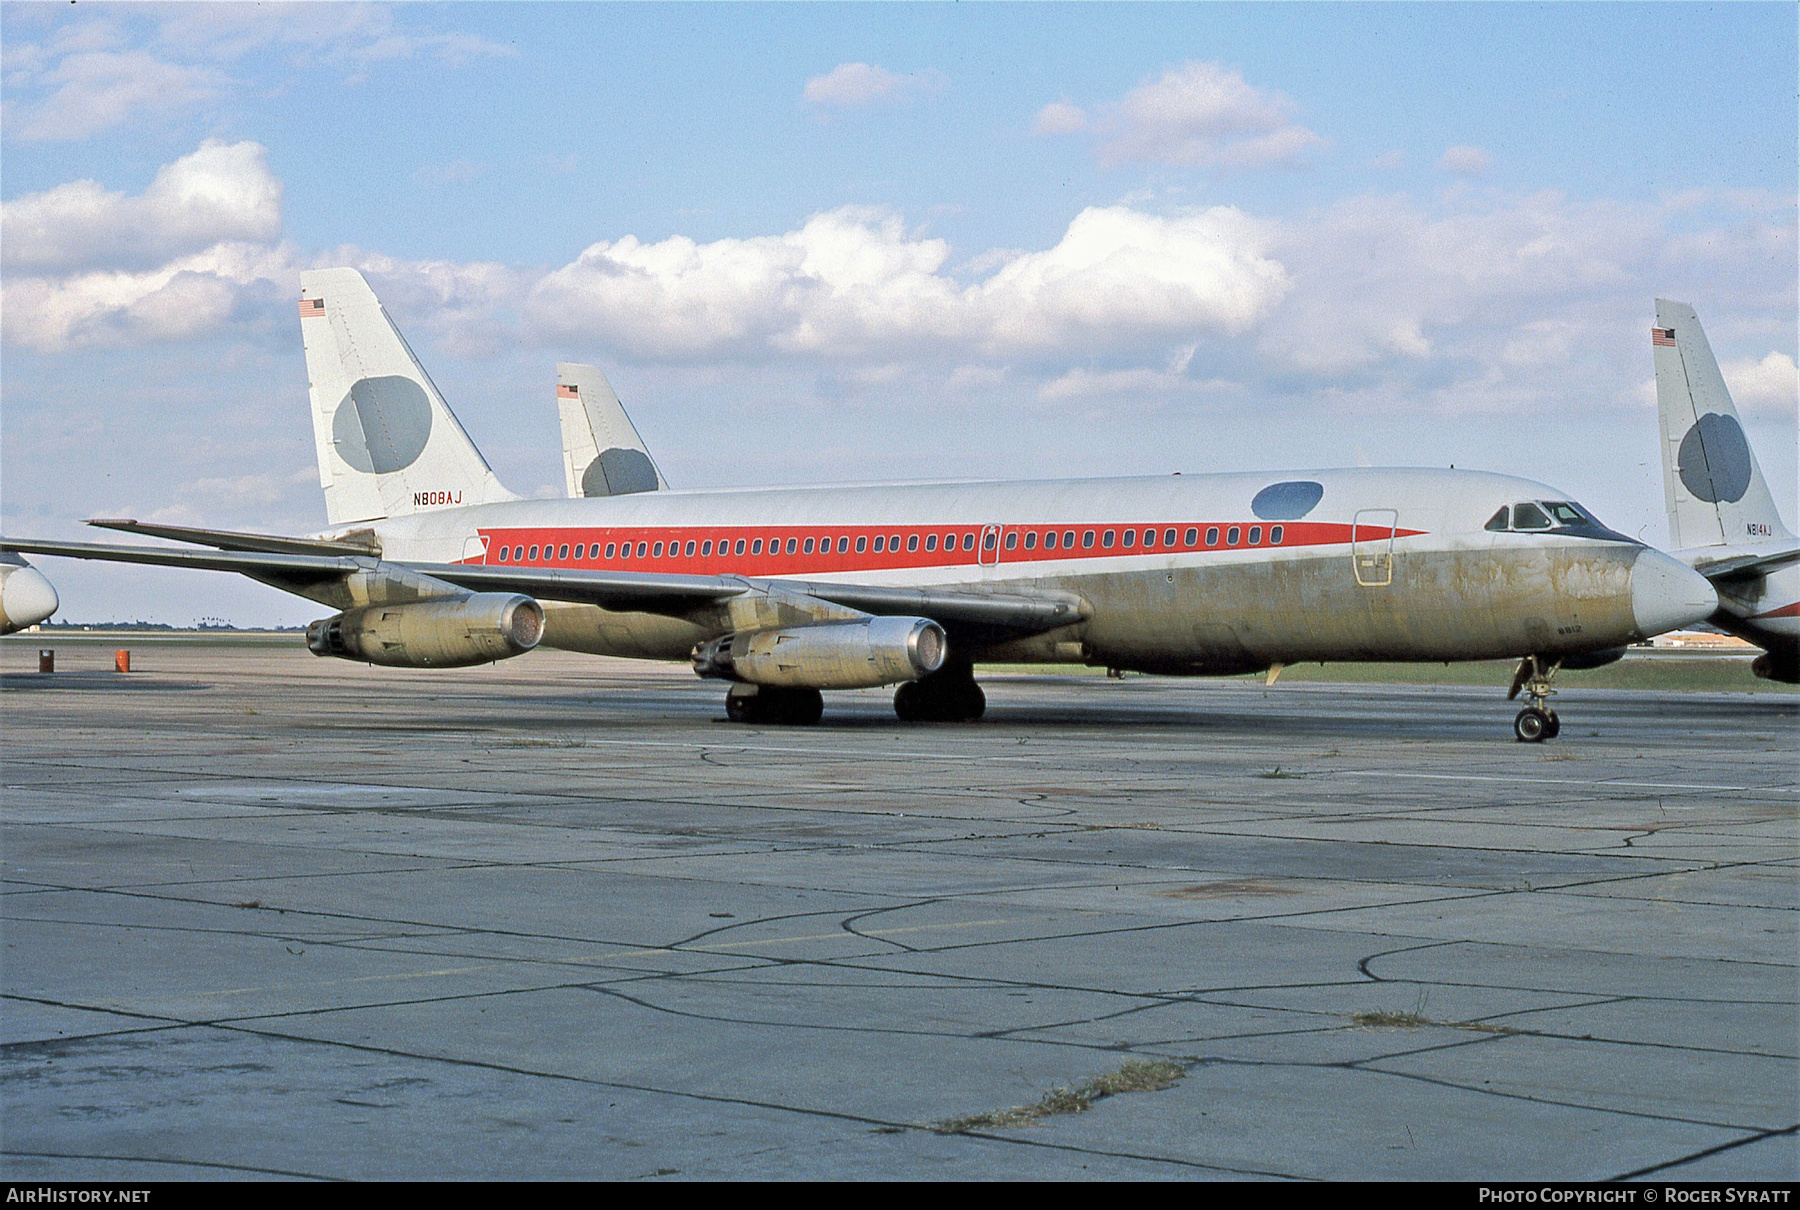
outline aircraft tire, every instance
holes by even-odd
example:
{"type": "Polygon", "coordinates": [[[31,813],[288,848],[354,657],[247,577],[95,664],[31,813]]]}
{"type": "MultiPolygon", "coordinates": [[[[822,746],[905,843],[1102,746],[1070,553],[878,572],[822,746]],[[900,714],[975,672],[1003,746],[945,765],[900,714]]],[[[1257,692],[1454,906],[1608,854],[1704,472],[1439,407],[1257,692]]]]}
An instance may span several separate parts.
{"type": "Polygon", "coordinates": [[[985,694],[972,679],[943,681],[936,678],[902,684],[895,692],[894,707],[896,715],[903,722],[961,722],[979,720],[985,712],[985,694]]]}
{"type": "Polygon", "coordinates": [[[1546,712],[1535,707],[1527,707],[1519,712],[1514,721],[1515,738],[1520,742],[1531,743],[1541,742],[1553,735],[1551,717],[1546,712]]]}
{"type": "Polygon", "coordinates": [[[728,694],[726,703],[728,720],[735,722],[771,725],[813,725],[821,720],[823,707],[822,694],[815,688],[779,688],[763,686],[754,694],[728,694]]]}
{"type": "Polygon", "coordinates": [[[1549,726],[1545,735],[1545,739],[1555,739],[1560,733],[1560,717],[1554,712],[1549,712],[1549,726]]]}

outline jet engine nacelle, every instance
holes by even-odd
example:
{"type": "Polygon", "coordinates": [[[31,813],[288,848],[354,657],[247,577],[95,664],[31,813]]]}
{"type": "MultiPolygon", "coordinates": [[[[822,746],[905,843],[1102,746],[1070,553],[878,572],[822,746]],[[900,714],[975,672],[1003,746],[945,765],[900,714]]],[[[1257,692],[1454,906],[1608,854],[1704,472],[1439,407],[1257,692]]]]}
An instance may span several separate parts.
{"type": "Polygon", "coordinates": [[[488,663],[522,654],[537,646],[544,632],[543,606],[528,596],[485,592],[465,597],[360,607],[308,625],[307,645],[315,655],[332,656],[395,667],[459,667],[488,663]]]}
{"type": "Polygon", "coordinates": [[[948,649],[945,633],[935,621],[916,617],[877,617],[868,619],[734,633],[696,646],[693,655],[694,670],[701,676],[776,686],[822,689],[863,688],[916,680],[940,669],[948,649]]]}

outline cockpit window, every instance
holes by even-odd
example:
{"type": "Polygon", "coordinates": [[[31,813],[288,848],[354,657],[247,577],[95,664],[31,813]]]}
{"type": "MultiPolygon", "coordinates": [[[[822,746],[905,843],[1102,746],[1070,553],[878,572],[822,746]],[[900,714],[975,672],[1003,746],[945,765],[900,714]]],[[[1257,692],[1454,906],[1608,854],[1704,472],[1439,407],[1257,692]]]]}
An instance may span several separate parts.
{"type": "Polygon", "coordinates": [[[1510,506],[1502,506],[1486,524],[1484,528],[1489,531],[1504,532],[1510,527],[1510,506]]]}
{"type": "Polygon", "coordinates": [[[1569,502],[1545,502],[1543,506],[1558,525],[1576,525],[1591,522],[1591,518],[1587,516],[1579,506],[1569,502]]]}
{"type": "Polygon", "coordinates": [[[1524,502],[1513,506],[1514,518],[1513,527],[1518,530],[1545,530],[1551,528],[1553,522],[1536,503],[1524,502]]]}

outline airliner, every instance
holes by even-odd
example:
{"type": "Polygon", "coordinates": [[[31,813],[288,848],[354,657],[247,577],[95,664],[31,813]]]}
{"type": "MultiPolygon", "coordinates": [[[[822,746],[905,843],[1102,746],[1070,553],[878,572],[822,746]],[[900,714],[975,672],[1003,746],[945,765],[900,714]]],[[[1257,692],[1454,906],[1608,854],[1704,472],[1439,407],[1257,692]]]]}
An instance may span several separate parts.
{"type": "Polygon", "coordinates": [[[606,433],[606,408],[583,419],[581,366],[559,374],[571,499],[522,499],[502,486],[361,274],[345,267],[302,273],[299,312],[327,531],[298,538],[97,518],[96,527],[187,543],[190,548],[0,539],[0,551],[233,571],[335,610],[307,628],[307,644],[316,654],[405,668],[466,666],[519,656],[537,647],[683,663],[726,684],[726,716],[744,723],[810,724],[822,717],[822,690],[895,686],[894,712],[907,722],[976,721],[986,710],[976,664],[1077,664],[1171,675],[1266,674],[1270,683],[1293,662],[1520,660],[1510,696],[1527,695],[1513,732],[1524,743],[1556,737],[1561,725],[1549,699],[1557,670],[1599,666],[1647,637],[1712,616],[1720,605],[1713,585],[1693,568],[1610,529],[1566,493],[1527,479],[1456,469],[1353,469],[1013,482],[987,481],[703,490],[670,490],[633,431],[606,433]],[[589,442],[570,455],[569,424],[589,426],[589,442]]]}
{"type": "Polygon", "coordinates": [[[1757,676],[1790,683],[1800,682],[1800,542],[1783,522],[1694,309],[1686,304],[1658,298],[1651,340],[1658,402],[1665,495],[1674,556],[1706,576],[1718,592],[1720,608],[1708,621],[1765,649],[1751,666],[1757,676]]]}
{"type": "Polygon", "coordinates": [[[60,603],[54,587],[42,573],[17,555],[9,552],[0,552],[0,635],[14,633],[46,620],[56,612],[60,603]]]}

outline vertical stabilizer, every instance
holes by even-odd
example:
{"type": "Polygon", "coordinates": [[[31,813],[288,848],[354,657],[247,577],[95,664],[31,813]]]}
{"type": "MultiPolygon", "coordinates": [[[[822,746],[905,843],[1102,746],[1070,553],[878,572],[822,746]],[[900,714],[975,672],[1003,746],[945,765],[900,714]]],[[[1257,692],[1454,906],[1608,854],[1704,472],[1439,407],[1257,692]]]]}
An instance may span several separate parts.
{"type": "Polygon", "coordinates": [[[571,497],[612,496],[667,489],[666,483],[605,375],[597,367],[559,362],[557,392],[567,490],[571,497]]]}
{"type": "Polygon", "coordinates": [[[1662,460],[1672,544],[1675,549],[1752,545],[1793,538],[1780,517],[1694,309],[1685,304],[1659,299],[1655,301],[1656,323],[1651,334],[1661,432],[1662,460]]]}
{"type": "Polygon", "coordinates": [[[350,267],[302,272],[300,311],[319,467],[330,523],[334,526],[408,514],[429,509],[516,499],[497,480],[361,274],[350,267]]]}

